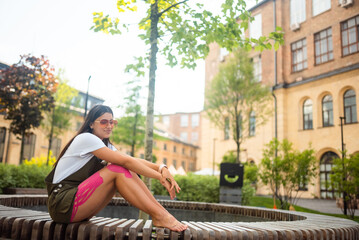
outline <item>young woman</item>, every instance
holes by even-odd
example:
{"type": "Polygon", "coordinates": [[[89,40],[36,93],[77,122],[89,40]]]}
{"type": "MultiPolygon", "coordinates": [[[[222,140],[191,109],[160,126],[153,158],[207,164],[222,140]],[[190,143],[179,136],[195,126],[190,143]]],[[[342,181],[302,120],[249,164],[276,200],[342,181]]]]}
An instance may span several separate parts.
{"type": "Polygon", "coordinates": [[[180,188],[165,165],[160,165],[119,153],[109,141],[112,130],[117,121],[113,119],[113,113],[109,107],[102,105],[96,105],[89,112],[84,123],[74,138],[63,149],[54,168],[46,178],[48,196],[48,207],[50,215],[54,221],[64,223],[78,222],[89,219],[106,206],[114,195],[116,190],[132,205],[149,214],[155,226],[168,228],[174,231],[183,231],[188,227],[179,222],[158,203],[137,174],[152,178],[158,179],[168,191],[172,200],[180,188]]]}

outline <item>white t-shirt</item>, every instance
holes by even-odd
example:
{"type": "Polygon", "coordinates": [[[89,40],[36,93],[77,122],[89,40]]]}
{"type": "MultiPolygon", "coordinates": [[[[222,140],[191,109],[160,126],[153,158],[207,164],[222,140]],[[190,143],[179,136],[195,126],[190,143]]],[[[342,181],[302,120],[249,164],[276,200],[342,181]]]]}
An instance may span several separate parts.
{"type": "MultiPolygon", "coordinates": [[[[53,183],[58,183],[67,177],[74,173],[80,169],[94,156],[92,152],[101,148],[106,147],[102,140],[95,135],[90,133],[82,133],[75,137],[73,141],[68,148],[65,153],[61,158],[58,163],[54,174],[53,183]]],[[[109,149],[116,151],[116,149],[113,145],[109,144],[109,149]]]]}

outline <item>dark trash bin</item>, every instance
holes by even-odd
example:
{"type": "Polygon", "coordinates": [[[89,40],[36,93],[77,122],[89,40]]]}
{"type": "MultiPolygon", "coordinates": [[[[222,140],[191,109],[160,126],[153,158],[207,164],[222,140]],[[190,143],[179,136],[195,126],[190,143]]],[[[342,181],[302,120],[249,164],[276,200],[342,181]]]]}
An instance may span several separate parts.
{"type": "Polygon", "coordinates": [[[234,163],[222,163],[220,166],[220,203],[222,203],[241,204],[241,200],[242,196],[241,189],[243,185],[243,176],[244,170],[243,165],[234,163]]]}

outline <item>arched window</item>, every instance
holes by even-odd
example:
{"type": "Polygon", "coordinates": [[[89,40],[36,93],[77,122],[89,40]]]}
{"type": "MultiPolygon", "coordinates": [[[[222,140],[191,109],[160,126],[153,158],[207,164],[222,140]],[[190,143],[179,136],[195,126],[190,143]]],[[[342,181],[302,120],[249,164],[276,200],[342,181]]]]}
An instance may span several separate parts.
{"type": "Polygon", "coordinates": [[[344,110],[345,122],[346,124],[353,123],[357,122],[357,117],[356,100],[356,96],[354,90],[347,90],[344,94],[344,110]]]}
{"type": "Polygon", "coordinates": [[[330,176],[332,173],[333,159],[338,158],[339,158],[337,154],[333,152],[330,151],[323,154],[320,160],[320,188],[321,198],[328,198],[330,199],[335,198],[335,190],[330,181],[330,176]]]}
{"type": "Polygon", "coordinates": [[[333,126],[333,103],[332,96],[330,95],[326,95],[322,100],[322,111],[323,127],[332,126],[333,126]]]}
{"type": "Polygon", "coordinates": [[[313,117],[312,104],[312,100],[310,99],[308,99],[304,102],[303,107],[303,129],[305,130],[309,129],[313,129],[313,117]]]}
{"type": "Polygon", "coordinates": [[[256,124],[256,119],[255,112],[253,111],[251,111],[249,118],[249,136],[255,136],[256,124]]]}

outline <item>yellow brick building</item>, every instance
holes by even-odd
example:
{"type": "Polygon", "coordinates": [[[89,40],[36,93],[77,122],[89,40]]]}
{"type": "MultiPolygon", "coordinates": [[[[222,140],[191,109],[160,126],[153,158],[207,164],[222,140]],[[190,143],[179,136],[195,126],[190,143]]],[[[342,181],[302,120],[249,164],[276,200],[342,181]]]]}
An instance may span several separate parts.
{"type": "MultiPolygon", "coordinates": [[[[307,149],[310,142],[315,150],[318,163],[318,177],[314,182],[313,186],[309,185],[307,190],[301,193],[301,197],[311,197],[334,198],[333,191],[324,185],[329,179],[333,157],[341,157],[341,134],[340,117],[346,117],[343,128],[345,148],[349,154],[359,153],[359,129],[357,112],[359,87],[359,2],[355,1],[349,5],[341,4],[336,0],[281,0],[273,1],[265,0],[260,2],[250,10],[254,19],[246,33],[248,37],[257,37],[263,35],[267,35],[278,26],[283,27],[285,44],[277,51],[251,52],[250,55],[253,60],[256,76],[258,80],[273,87],[273,97],[272,101],[273,113],[266,125],[255,128],[255,135],[247,139],[242,145],[241,160],[246,161],[254,161],[257,165],[261,161],[263,146],[276,136],[280,140],[287,138],[299,150],[307,149]]],[[[202,112],[201,137],[201,152],[197,164],[198,168],[212,167],[213,161],[220,163],[225,152],[237,149],[232,139],[224,140],[224,130],[216,128],[205,116],[205,112],[202,112]]],[[[225,59],[225,52],[216,44],[211,44],[209,54],[206,60],[206,68],[205,77],[207,86],[218,72],[218,67],[225,59]]],[[[269,193],[266,187],[260,186],[257,193],[269,193]]]]}

